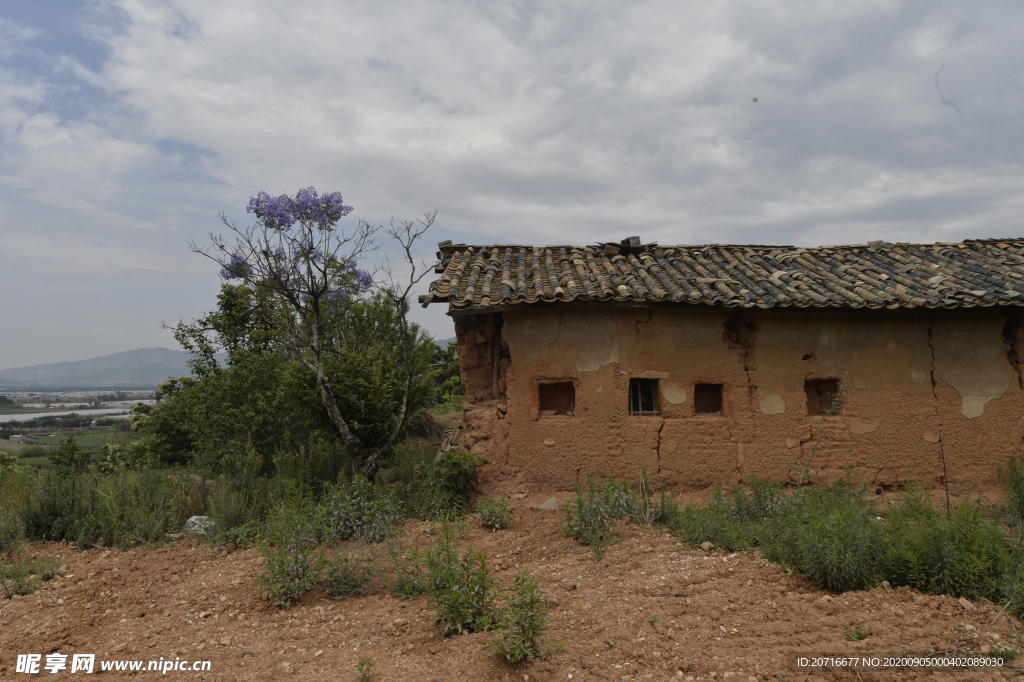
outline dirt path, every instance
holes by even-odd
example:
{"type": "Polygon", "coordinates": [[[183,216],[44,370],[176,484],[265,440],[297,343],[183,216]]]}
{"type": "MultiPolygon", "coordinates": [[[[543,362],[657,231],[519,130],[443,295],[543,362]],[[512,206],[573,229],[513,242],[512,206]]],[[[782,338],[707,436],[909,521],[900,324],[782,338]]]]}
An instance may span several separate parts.
{"type": "MultiPolygon", "coordinates": [[[[541,579],[550,606],[550,637],[565,647],[551,659],[512,669],[489,657],[490,632],[440,640],[425,599],[395,599],[379,589],[372,594],[336,603],[318,589],[287,610],[278,610],[265,601],[256,580],[261,568],[257,551],[218,552],[190,539],[171,547],[143,547],[124,552],[95,549],[83,551],[58,543],[32,545],[33,552],[59,557],[66,574],[27,598],[0,602],[0,679],[34,679],[14,672],[17,653],[94,653],[102,659],[212,661],[209,673],[169,672],[166,677],[204,680],[355,679],[358,659],[373,658],[377,681],[530,680],[737,680],[974,680],[1023,679],[1018,670],[799,673],[787,667],[786,653],[934,652],[959,649],[980,652],[994,646],[1023,648],[1015,635],[1022,627],[1005,613],[989,628],[998,609],[989,603],[963,604],[954,598],[920,594],[907,589],[829,594],[750,553],[731,554],[688,548],[658,529],[626,525],[602,562],[595,563],[589,550],[560,535],[561,513],[520,509],[511,529],[494,533],[474,528],[465,541],[486,551],[503,585],[520,566],[541,579]],[[870,636],[859,642],[846,641],[844,623],[870,627],[870,636]]],[[[432,540],[427,523],[408,522],[402,535],[425,546],[432,540]]],[[[110,673],[105,678],[154,678],[156,672],[110,673]]]]}

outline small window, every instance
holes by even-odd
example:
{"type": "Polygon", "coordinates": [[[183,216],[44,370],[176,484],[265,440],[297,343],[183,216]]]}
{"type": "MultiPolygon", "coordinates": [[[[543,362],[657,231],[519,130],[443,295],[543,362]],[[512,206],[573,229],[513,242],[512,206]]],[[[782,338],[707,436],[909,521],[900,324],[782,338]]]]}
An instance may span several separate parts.
{"type": "Polygon", "coordinates": [[[839,410],[839,379],[808,379],[805,383],[805,388],[807,399],[808,415],[817,415],[836,414],[839,410]]]}
{"type": "Polygon", "coordinates": [[[722,415],[722,410],[723,388],[723,384],[696,384],[694,387],[694,398],[695,414],[700,415],[722,415]]]}
{"type": "Polygon", "coordinates": [[[658,392],[658,379],[648,379],[632,378],[629,385],[630,391],[629,413],[633,415],[658,415],[659,411],[657,398],[658,392]]]}
{"type": "Polygon", "coordinates": [[[545,416],[558,415],[573,416],[575,406],[575,388],[573,382],[559,382],[557,383],[543,383],[539,385],[539,406],[540,414],[545,416]]]}

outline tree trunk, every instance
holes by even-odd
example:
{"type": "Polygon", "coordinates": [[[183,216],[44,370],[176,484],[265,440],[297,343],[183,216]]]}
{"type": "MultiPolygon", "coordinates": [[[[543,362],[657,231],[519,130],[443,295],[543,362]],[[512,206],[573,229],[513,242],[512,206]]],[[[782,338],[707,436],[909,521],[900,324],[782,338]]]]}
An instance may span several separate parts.
{"type": "Polygon", "coordinates": [[[337,429],[351,461],[354,471],[362,473],[365,466],[363,461],[362,445],[359,439],[349,428],[338,408],[329,379],[323,365],[319,331],[314,326],[311,330],[312,341],[310,345],[313,352],[313,363],[308,362],[301,354],[299,356],[307,367],[314,372],[317,384],[321,394],[321,398],[331,421],[337,429]]]}

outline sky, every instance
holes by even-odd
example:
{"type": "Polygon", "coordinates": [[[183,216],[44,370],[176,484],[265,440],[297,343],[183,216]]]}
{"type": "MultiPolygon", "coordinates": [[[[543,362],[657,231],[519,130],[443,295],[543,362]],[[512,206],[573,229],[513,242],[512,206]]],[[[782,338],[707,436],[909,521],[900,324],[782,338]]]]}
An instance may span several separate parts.
{"type": "MultiPolygon", "coordinates": [[[[706,2],[360,1],[184,0],[6,1],[0,10],[0,368],[82,359],[142,347],[178,347],[162,324],[194,319],[214,307],[219,269],[187,249],[223,232],[218,213],[244,224],[248,198],[259,192],[340,191],[358,218],[381,224],[439,211],[420,256],[432,262],[437,241],[582,245],[636,236],[663,244],[738,243],[814,245],[1021,236],[1024,201],[1024,2],[869,1],[850,3],[739,1],[706,2]]],[[[438,339],[455,335],[442,304],[413,314],[438,339]]],[[[389,253],[384,240],[371,261],[389,253]]]]}

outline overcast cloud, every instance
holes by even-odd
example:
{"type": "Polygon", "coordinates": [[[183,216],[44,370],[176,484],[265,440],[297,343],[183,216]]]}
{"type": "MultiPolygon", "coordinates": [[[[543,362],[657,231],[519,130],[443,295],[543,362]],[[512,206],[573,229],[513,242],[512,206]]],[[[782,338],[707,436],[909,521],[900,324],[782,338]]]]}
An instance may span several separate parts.
{"type": "MultiPolygon", "coordinates": [[[[1024,5],[1018,2],[717,2],[394,2],[140,1],[99,2],[77,6],[37,1],[4,4],[0,18],[0,367],[79,359],[143,346],[177,347],[159,322],[195,318],[211,307],[218,284],[215,267],[187,251],[186,244],[218,229],[218,211],[244,221],[247,198],[259,191],[340,190],[359,216],[377,222],[440,210],[438,226],[422,255],[432,260],[436,241],[584,244],[634,235],[664,243],[732,242],[813,245],[887,240],[954,241],[974,237],[1022,236],[1024,143],[1024,5]]],[[[438,338],[454,335],[441,305],[417,316],[438,338]]]]}

